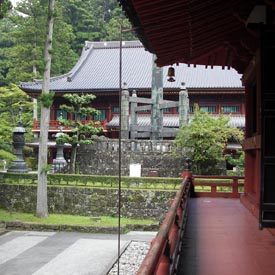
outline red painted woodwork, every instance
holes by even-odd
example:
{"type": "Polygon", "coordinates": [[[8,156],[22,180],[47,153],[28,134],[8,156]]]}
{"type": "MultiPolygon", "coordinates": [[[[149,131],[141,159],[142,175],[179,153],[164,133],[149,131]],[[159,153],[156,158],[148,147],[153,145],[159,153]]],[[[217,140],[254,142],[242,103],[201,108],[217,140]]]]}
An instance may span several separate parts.
{"type": "Polygon", "coordinates": [[[257,219],[246,209],[239,199],[209,198],[195,198],[189,200],[188,205],[189,212],[181,254],[183,255],[181,263],[176,274],[179,275],[233,275],[274,275],[275,267],[274,255],[275,255],[274,237],[267,229],[261,230],[258,229],[257,219]]]}
{"type": "MultiPolygon", "coordinates": [[[[60,131],[60,125],[58,121],[54,120],[50,120],[49,125],[49,132],[56,132],[60,131]]],[[[40,121],[34,121],[33,128],[33,132],[40,132],[40,121]]],[[[99,121],[100,123],[100,125],[103,129],[103,131],[106,131],[106,121],[99,121]]],[[[71,128],[67,127],[63,127],[62,131],[65,132],[71,132],[71,128]]],[[[86,123],[90,121],[88,120],[83,120],[82,123],[84,124],[86,123]]]]}
{"type": "MultiPolygon", "coordinates": [[[[274,135],[271,129],[274,124],[275,118],[274,93],[274,77],[271,69],[274,64],[274,51],[275,47],[274,30],[275,6],[273,1],[256,0],[238,1],[208,0],[204,1],[196,0],[192,1],[186,0],[175,2],[167,0],[156,0],[149,3],[138,0],[132,0],[130,5],[126,4],[130,1],[120,0],[125,11],[136,30],[144,46],[150,51],[156,54],[157,58],[156,63],[161,66],[177,63],[200,64],[208,66],[218,65],[236,68],[238,72],[244,75],[243,82],[246,87],[246,138],[244,145],[246,156],[246,164],[245,175],[246,179],[245,196],[252,198],[255,207],[260,207],[268,216],[266,224],[275,227],[275,202],[274,171],[275,164],[274,135]],[[256,140],[254,145],[254,136],[262,138],[256,140]]],[[[259,219],[261,225],[262,214],[259,219]]]]}
{"type": "Polygon", "coordinates": [[[217,65],[231,67],[242,73],[252,56],[251,52],[253,52],[258,45],[256,36],[253,31],[249,31],[246,27],[246,21],[251,11],[258,1],[254,0],[247,1],[199,0],[165,1],[161,0],[149,1],[132,0],[131,2],[124,0],[120,0],[125,10],[137,31],[142,42],[146,48],[157,55],[156,63],[160,66],[168,65],[177,63],[198,64],[212,66],[217,65]]]}
{"type": "Polygon", "coordinates": [[[255,136],[253,136],[245,139],[242,144],[244,150],[251,150],[260,149],[261,140],[261,136],[259,135],[255,136]]]}
{"type": "Polygon", "coordinates": [[[239,190],[244,187],[244,177],[230,176],[211,176],[196,175],[192,176],[192,185],[193,183],[195,194],[194,192],[195,197],[213,197],[234,198],[239,198],[243,192],[243,191],[239,190]],[[203,190],[198,190],[198,187],[203,188],[207,187],[208,189],[210,188],[209,192],[202,189],[203,190]],[[218,190],[218,189],[224,187],[228,187],[232,190],[218,190]],[[227,181],[229,182],[225,182],[225,180],[227,181]]]}
{"type": "Polygon", "coordinates": [[[150,274],[161,275],[173,274],[175,273],[179,257],[179,252],[181,247],[181,243],[185,227],[187,211],[187,205],[191,184],[191,178],[186,175],[183,179],[182,184],[180,188],[177,192],[175,198],[172,202],[170,207],[160,228],[157,235],[153,240],[150,248],[141,265],[136,274],[139,275],[152,275],[150,274]]]}
{"type": "Polygon", "coordinates": [[[257,225],[257,221],[245,207],[241,204],[239,199],[235,199],[240,197],[239,187],[243,187],[243,183],[244,177],[210,176],[192,176],[192,173],[188,171],[183,171],[182,176],[184,180],[182,184],[186,183],[186,179],[189,178],[195,186],[212,186],[210,193],[201,192],[194,192],[198,198],[188,198],[189,191],[183,185],[177,194],[171,205],[155,239],[152,241],[150,249],[143,261],[136,275],[149,275],[153,274],[164,275],[170,274],[203,275],[230,274],[241,275],[248,274],[250,275],[267,274],[271,275],[275,268],[274,259],[275,248],[273,244],[274,237],[267,230],[259,231],[257,225]],[[232,192],[224,198],[218,198],[219,194],[216,189],[217,186],[228,186],[232,186],[232,192]],[[198,179],[211,180],[216,179],[217,182],[207,182],[201,183],[198,179]],[[188,206],[188,218],[182,221],[182,215],[185,215],[188,206]],[[231,183],[224,184],[218,181],[231,179],[231,183]],[[180,252],[180,259],[173,254],[180,252]],[[179,205],[179,197],[182,201],[179,205]],[[184,230],[180,234],[180,228],[184,230]],[[230,199],[230,194],[233,195],[230,199]]]}

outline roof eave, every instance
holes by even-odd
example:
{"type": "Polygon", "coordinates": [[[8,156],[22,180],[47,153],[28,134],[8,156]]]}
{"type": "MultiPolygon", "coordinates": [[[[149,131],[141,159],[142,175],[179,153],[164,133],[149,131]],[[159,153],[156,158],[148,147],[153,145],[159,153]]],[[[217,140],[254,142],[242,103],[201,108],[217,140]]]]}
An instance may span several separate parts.
{"type": "Polygon", "coordinates": [[[125,13],[126,17],[128,18],[135,30],[136,35],[139,39],[143,45],[146,50],[154,54],[155,53],[151,44],[147,38],[146,37],[144,30],[140,21],[138,17],[132,2],[131,0],[118,0],[120,4],[120,5],[125,13]]]}

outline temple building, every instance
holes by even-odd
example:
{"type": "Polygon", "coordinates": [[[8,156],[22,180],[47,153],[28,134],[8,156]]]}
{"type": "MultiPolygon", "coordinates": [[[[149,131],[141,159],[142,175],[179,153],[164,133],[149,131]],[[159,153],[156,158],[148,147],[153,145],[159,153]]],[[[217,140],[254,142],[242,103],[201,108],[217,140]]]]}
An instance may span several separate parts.
{"type": "MultiPolygon", "coordinates": [[[[241,76],[233,69],[228,69],[221,66],[189,66],[185,64],[178,64],[172,67],[168,66],[161,68],[155,67],[154,55],[146,50],[140,41],[123,41],[120,52],[120,41],[100,42],[93,42],[87,41],[77,63],[69,73],[50,78],[50,90],[55,92],[54,102],[51,108],[49,131],[49,141],[53,140],[53,135],[59,131],[59,124],[57,120],[61,114],[60,105],[65,104],[62,96],[66,93],[93,93],[96,97],[92,104],[100,112],[99,116],[83,118],[83,121],[93,119],[101,122],[106,137],[113,138],[118,138],[120,88],[128,90],[128,114],[126,118],[128,122],[128,130],[123,138],[151,138],[154,125],[152,121],[152,114],[154,105],[154,100],[150,102],[154,93],[154,83],[158,74],[158,86],[161,96],[158,100],[160,106],[161,122],[161,139],[173,139],[181,123],[180,96],[180,91],[184,90],[189,100],[188,113],[192,116],[194,104],[198,104],[200,108],[214,115],[224,114],[230,116],[230,124],[240,128],[244,128],[245,118],[244,88],[241,81],[241,76]],[[135,116],[130,116],[133,96],[139,98],[134,106],[139,110],[135,116]],[[173,76],[167,77],[172,68],[173,76]],[[149,103],[150,107],[144,107],[144,102],[149,103]]],[[[31,82],[23,82],[18,86],[34,99],[34,118],[33,132],[36,138],[39,136],[40,126],[37,110],[37,101],[42,89],[42,80],[35,80],[31,82]]],[[[73,114],[61,112],[63,117],[73,119],[73,114]]],[[[63,128],[63,132],[70,132],[69,128],[63,128]]]]}

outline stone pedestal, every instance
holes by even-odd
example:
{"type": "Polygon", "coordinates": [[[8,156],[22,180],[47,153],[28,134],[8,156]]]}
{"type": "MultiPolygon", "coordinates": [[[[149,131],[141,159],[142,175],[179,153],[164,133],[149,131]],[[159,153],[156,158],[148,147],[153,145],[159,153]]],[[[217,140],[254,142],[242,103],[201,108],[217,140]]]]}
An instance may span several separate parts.
{"type": "Polygon", "coordinates": [[[51,172],[61,172],[63,168],[67,165],[67,161],[65,160],[63,151],[64,145],[64,143],[58,143],[56,144],[57,148],[57,152],[56,157],[53,161],[53,164],[51,168],[51,172]]]}

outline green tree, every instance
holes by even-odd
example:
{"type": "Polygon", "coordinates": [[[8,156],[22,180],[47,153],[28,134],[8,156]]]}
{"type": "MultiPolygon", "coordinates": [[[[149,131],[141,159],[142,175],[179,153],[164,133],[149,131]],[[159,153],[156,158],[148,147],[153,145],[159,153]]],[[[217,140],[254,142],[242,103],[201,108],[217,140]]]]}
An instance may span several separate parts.
{"type": "MultiPolygon", "coordinates": [[[[0,53],[9,62],[5,62],[5,71],[1,72],[5,79],[3,84],[0,81],[0,86],[9,82],[17,83],[20,81],[32,81],[33,79],[42,78],[45,64],[43,59],[44,43],[45,38],[44,35],[47,31],[47,27],[45,23],[47,19],[47,1],[37,0],[27,0],[19,2],[14,11],[1,23],[0,28],[4,34],[3,38],[0,34],[0,42],[3,46],[0,53]]],[[[55,27],[53,35],[52,66],[51,75],[59,75],[69,71],[78,59],[78,55],[72,50],[71,45],[74,38],[72,31],[72,26],[68,24],[64,21],[63,8],[58,4],[55,10],[55,27]]]]}
{"type": "Polygon", "coordinates": [[[189,124],[183,125],[175,139],[176,149],[174,153],[190,157],[192,161],[192,172],[199,174],[211,174],[216,173],[217,165],[225,161],[224,151],[229,140],[233,140],[239,142],[241,142],[243,138],[243,131],[235,127],[229,126],[229,118],[224,116],[214,117],[210,114],[199,109],[198,106],[195,106],[194,114],[189,124]]]}
{"type": "Polygon", "coordinates": [[[5,19],[0,20],[0,87],[3,86],[8,86],[9,83],[7,79],[7,75],[10,67],[12,65],[8,54],[9,50],[14,46],[14,42],[12,38],[11,37],[11,33],[14,28],[14,24],[7,18],[3,18],[5,19]]]}
{"type": "MultiPolygon", "coordinates": [[[[123,24],[124,28],[132,27],[119,5],[117,0],[70,0],[72,1],[62,0],[62,5],[64,8],[64,17],[67,23],[73,27],[73,33],[75,36],[72,46],[75,52],[80,53],[86,40],[93,41],[118,40],[119,36],[120,24],[123,24]]],[[[123,39],[126,40],[136,39],[133,33],[125,33],[123,39]]]]}
{"type": "Polygon", "coordinates": [[[7,0],[0,0],[0,19],[2,19],[8,12],[8,11],[12,9],[12,5],[11,1],[7,0]]]}
{"type": "MultiPolygon", "coordinates": [[[[122,9],[118,7],[110,11],[110,17],[109,21],[104,24],[105,34],[105,35],[104,39],[108,41],[119,40],[120,38],[120,25],[121,25],[123,29],[131,29],[131,25],[129,21],[124,15],[121,10],[122,9]]],[[[137,40],[137,38],[134,31],[123,32],[123,40],[137,40]]]]}
{"type": "Polygon", "coordinates": [[[232,172],[236,175],[244,175],[245,165],[245,152],[242,150],[238,150],[233,154],[226,154],[225,157],[229,164],[233,165],[237,170],[234,172],[232,172]]]}
{"type": "Polygon", "coordinates": [[[98,121],[88,120],[89,117],[93,117],[99,114],[99,111],[92,107],[91,108],[91,103],[96,97],[92,94],[81,94],[83,95],[75,94],[64,94],[64,98],[68,101],[68,104],[64,104],[60,106],[60,109],[67,113],[73,114],[75,119],[71,120],[63,118],[58,119],[61,125],[69,127],[72,129],[72,134],[64,134],[60,136],[56,139],[56,142],[64,142],[71,144],[72,148],[71,150],[70,167],[70,173],[76,173],[76,163],[77,147],[81,144],[92,144],[91,136],[102,132],[102,128],[100,126],[98,121]],[[82,121],[85,120],[85,123],[82,121]]]}
{"type": "Polygon", "coordinates": [[[31,100],[24,92],[14,85],[11,85],[7,87],[0,87],[0,160],[5,160],[9,161],[14,159],[12,141],[13,129],[18,123],[19,119],[22,121],[23,126],[25,127],[28,133],[25,135],[26,141],[30,141],[32,137],[31,135],[32,121],[32,104],[31,100]],[[24,109],[20,118],[19,117],[19,105],[24,109]]]}

